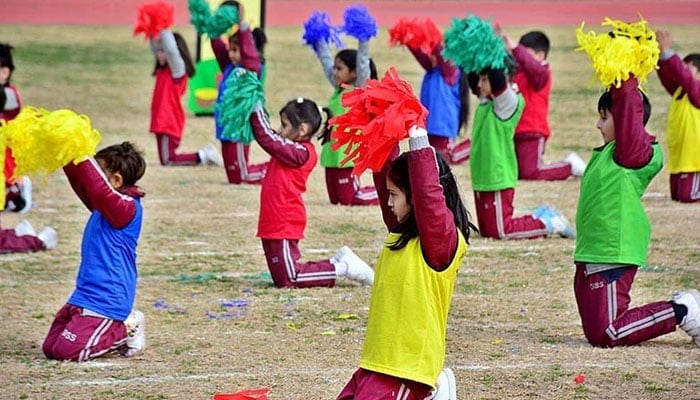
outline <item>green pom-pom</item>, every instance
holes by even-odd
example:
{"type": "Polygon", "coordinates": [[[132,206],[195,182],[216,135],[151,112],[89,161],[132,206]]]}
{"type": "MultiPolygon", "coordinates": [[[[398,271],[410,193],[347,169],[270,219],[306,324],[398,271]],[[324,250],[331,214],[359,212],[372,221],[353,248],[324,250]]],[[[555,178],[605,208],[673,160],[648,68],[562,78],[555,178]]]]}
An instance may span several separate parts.
{"type": "Polygon", "coordinates": [[[228,5],[219,7],[216,12],[212,14],[210,6],[205,0],[188,0],[188,6],[191,16],[190,21],[199,34],[205,34],[211,38],[217,38],[231,29],[233,25],[239,22],[239,15],[237,7],[228,5]]]}
{"type": "Polygon", "coordinates": [[[265,99],[263,87],[256,74],[243,68],[236,68],[229,76],[226,80],[226,90],[223,94],[221,100],[215,106],[220,116],[220,120],[224,128],[221,135],[222,139],[247,144],[255,140],[249,120],[250,114],[254,111],[257,104],[260,103],[264,105],[265,99]]]}
{"type": "Polygon", "coordinates": [[[466,73],[480,73],[486,69],[501,69],[506,67],[505,62],[507,55],[502,39],[494,31],[489,20],[482,20],[472,14],[465,19],[459,19],[453,18],[451,28],[444,34],[445,46],[442,55],[451,60],[466,73]]]}

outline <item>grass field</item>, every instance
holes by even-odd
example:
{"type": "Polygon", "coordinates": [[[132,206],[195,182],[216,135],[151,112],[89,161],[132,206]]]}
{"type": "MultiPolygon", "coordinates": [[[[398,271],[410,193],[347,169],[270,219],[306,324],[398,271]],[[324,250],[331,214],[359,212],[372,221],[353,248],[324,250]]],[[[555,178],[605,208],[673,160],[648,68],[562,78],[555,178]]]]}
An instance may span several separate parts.
{"type": "MultiPolygon", "coordinates": [[[[37,227],[52,225],[59,231],[59,248],[44,253],[0,255],[0,399],[77,399],[208,399],[212,394],[269,386],[271,399],[333,399],[359,363],[370,290],[341,279],[334,289],[280,290],[272,287],[256,231],[259,187],[227,185],[222,167],[160,167],[153,137],[148,133],[153,61],[147,43],[131,36],[130,28],[0,26],[0,41],[16,45],[14,84],[18,85],[24,104],[54,109],[67,108],[89,115],[107,145],[129,139],[144,149],[149,167],[141,183],[146,191],[144,224],[139,250],[140,281],[135,306],[146,313],[148,350],[136,359],[110,357],[80,364],[47,361],[41,353],[41,344],[55,313],[73,290],[82,230],[89,215],[59,172],[35,184],[34,207],[28,215],[2,214],[4,228],[12,227],[23,217],[37,227]]],[[[502,242],[475,237],[459,274],[449,320],[446,363],[456,371],[459,399],[700,399],[700,352],[681,331],[632,348],[594,349],[583,338],[572,290],[574,241],[561,239],[502,242]],[[573,378],[584,373],[585,383],[575,384],[573,378]]],[[[643,200],[654,227],[648,264],[638,272],[632,305],[669,298],[673,290],[700,286],[700,207],[670,202],[667,173],[664,169],[652,183],[643,200]]],[[[592,69],[585,55],[575,51],[574,28],[546,28],[554,46],[549,56],[554,75],[550,120],[554,134],[548,146],[547,160],[554,161],[575,150],[587,160],[591,149],[602,142],[595,128],[598,87],[591,85],[592,69]]],[[[328,205],[321,167],[314,170],[306,196],[309,224],[301,247],[306,259],[330,257],[340,245],[348,245],[366,260],[375,260],[385,234],[378,208],[343,208],[328,205]]],[[[276,111],[288,100],[304,95],[324,104],[332,92],[310,50],[300,45],[300,29],[269,29],[267,97],[277,127],[276,111]]],[[[516,213],[526,212],[545,202],[556,206],[574,221],[579,180],[547,183],[520,182],[517,188],[516,213]]],[[[382,72],[392,65],[417,89],[423,72],[406,50],[388,47],[385,30],[372,46],[373,57],[382,72]]],[[[648,128],[663,142],[668,98],[654,74],[645,85],[654,108],[648,128]]],[[[214,141],[212,118],[189,115],[182,150],[194,150],[214,141]]],[[[700,27],[669,26],[681,54],[700,50],[700,27]]],[[[469,206],[474,204],[467,165],[454,168],[469,206]]],[[[515,38],[531,27],[506,27],[515,38]]],[[[263,161],[267,157],[254,145],[252,159],[263,161]]],[[[190,27],[179,27],[188,38],[195,38],[190,27]]]]}

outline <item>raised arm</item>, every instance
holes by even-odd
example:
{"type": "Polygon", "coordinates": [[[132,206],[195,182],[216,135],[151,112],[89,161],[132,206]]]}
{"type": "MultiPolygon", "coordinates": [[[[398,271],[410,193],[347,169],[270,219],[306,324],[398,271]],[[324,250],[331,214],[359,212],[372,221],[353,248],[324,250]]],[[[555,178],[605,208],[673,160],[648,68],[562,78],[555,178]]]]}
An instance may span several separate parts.
{"type": "Polygon", "coordinates": [[[356,54],[356,74],[355,87],[363,87],[368,79],[370,78],[371,72],[369,50],[369,39],[364,41],[359,41],[358,48],[356,54]]]}
{"type": "Polygon", "coordinates": [[[308,149],[301,144],[282,137],[270,127],[269,121],[260,105],[251,115],[249,119],[257,142],[271,157],[284,164],[290,167],[297,167],[305,164],[308,160],[310,155],[308,149]]]}
{"type": "Polygon", "coordinates": [[[444,58],[442,55],[443,46],[440,44],[434,48],[433,53],[435,57],[436,61],[437,68],[439,68],[442,76],[445,81],[448,85],[452,86],[456,84],[459,77],[459,71],[457,66],[450,61],[444,58]]]}
{"type": "Polygon", "coordinates": [[[611,87],[612,101],[612,113],[614,125],[616,147],[614,153],[614,159],[620,165],[627,168],[639,168],[645,166],[650,160],[653,154],[652,144],[655,139],[648,134],[644,127],[643,120],[643,106],[642,95],[637,88],[638,82],[636,77],[631,77],[623,82],[620,88],[611,87]]]}
{"type": "Polygon", "coordinates": [[[523,72],[531,86],[538,91],[546,86],[547,82],[551,76],[551,72],[549,67],[546,63],[542,63],[536,60],[526,49],[523,45],[519,44],[512,50],[512,54],[517,63],[518,67],[517,68],[523,72]]]}
{"type": "Polygon", "coordinates": [[[211,39],[210,42],[212,49],[218,64],[221,71],[223,71],[232,63],[228,55],[228,50],[226,44],[222,38],[218,38],[216,39],[211,39]]]}
{"type": "Polygon", "coordinates": [[[458,235],[452,211],[447,208],[440,179],[438,166],[434,149],[429,144],[427,135],[413,134],[409,142],[410,151],[408,155],[409,175],[412,194],[412,203],[418,229],[421,246],[425,259],[432,268],[439,271],[448,267],[452,261],[457,247],[458,235]]]}
{"type": "Polygon", "coordinates": [[[163,29],[160,34],[160,39],[162,47],[165,53],[168,64],[170,68],[172,77],[176,79],[182,78],[186,73],[185,63],[179,51],[173,32],[169,29],[163,29]]]}
{"type": "Polygon", "coordinates": [[[325,76],[331,85],[335,88],[337,84],[333,71],[334,62],[330,52],[329,44],[325,41],[321,40],[316,43],[314,47],[314,51],[321,64],[322,69],[325,76]]]}
{"type": "Polygon", "coordinates": [[[68,163],[63,169],[75,193],[90,211],[97,209],[113,228],[120,229],[128,225],[136,214],[136,205],[133,197],[119,192],[112,187],[95,158],[89,158],[77,164],[68,163]]]}
{"type": "Polygon", "coordinates": [[[255,43],[249,26],[247,22],[243,21],[240,24],[240,28],[238,34],[241,59],[241,66],[248,70],[256,73],[259,77],[262,69],[261,65],[260,56],[255,46],[255,43]]]}

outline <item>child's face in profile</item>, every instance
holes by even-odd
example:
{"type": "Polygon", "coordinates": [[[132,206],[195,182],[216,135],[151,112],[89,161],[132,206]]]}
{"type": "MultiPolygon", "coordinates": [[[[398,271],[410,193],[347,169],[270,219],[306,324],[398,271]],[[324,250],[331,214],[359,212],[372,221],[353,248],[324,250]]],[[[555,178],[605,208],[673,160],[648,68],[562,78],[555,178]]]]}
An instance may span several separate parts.
{"type": "Polygon", "coordinates": [[[601,132],[605,145],[606,144],[615,139],[615,131],[613,117],[610,110],[599,110],[599,118],[596,124],[596,128],[601,132]]]}
{"type": "Polygon", "coordinates": [[[307,123],[303,122],[300,125],[298,129],[294,128],[286,114],[280,114],[281,125],[279,131],[279,135],[287,139],[298,142],[307,139],[309,129],[307,123]]]}
{"type": "Polygon", "coordinates": [[[356,79],[356,71],[350,71],[349,67],[339,58],[336,57],[334,61],[333,72],[335,79],[338,84],[353,84],[356,79]]]}
{"type": "Polygon", "coordinates": [[[230,60],[232,64],[236,65],[240,65],[241,61],[241,58],[240,47],[238,43],[234,43],[231,41],[229,42],[228,51],[228,55],[230,60]]]}
{"type": "Polygon", "coordinates": [[[389,196],[387,204],[399,223],[403,222],[412,211],[412,207],[407,198],[405,192],[400,189],[391,179],[387,178],[387,189],[389,196]]]}
{"type": "Polygon", "coordinates": [[[0,66],[0,85],[5,85],[9,79],[10,75],[10,68],[6,66],[0,66]]]}
{"type": "Polygon", "coordinates": [[[479,76],[479,80],[478,85],[479,91],[482,97],[490,97],[492,94],[490,83],[488,76],[488,74],[482,74],[479,76]]]}

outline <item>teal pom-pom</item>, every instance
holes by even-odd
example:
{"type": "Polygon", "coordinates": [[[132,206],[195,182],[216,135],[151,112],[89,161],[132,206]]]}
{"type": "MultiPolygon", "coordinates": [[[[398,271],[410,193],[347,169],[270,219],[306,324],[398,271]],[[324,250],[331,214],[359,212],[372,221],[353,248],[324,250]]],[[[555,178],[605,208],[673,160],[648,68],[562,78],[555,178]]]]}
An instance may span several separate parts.
{"type": "Polygon", "coordinates": [[[223,6],[218,8],[216,12],[212,14],[209,4],[204,0],[188,0],[188,6],[191,16],[190,21],[198,33],[205,34],[211,38],[217,38],[226,32],[230,30],[233,25],[239,22],[239,16],[237,7],[231,6],[223,6]]]}
{"type": "Polygon", "coordinates": [[[442,53],[444,57],[452,61],[466,73],[480,73],[486,69],[501,69],[506,67],[505,62],[507,55],[502,39],[494,31],[489,20],[482,20],[474,15],[470,15],[465,19],[452,19],[451,28],[444,34],[445,46],[442,53]]]}
{"type": "Polygon", "coordinates": [[[226,80],[226,90],[223,94],[220,100],[215,106],[221,122],[224,129],[221,135],[221,139],[247,144],[251,143],[254,139],[252,128],[249,122],[249,118],[258,103],[265,104],[265,99],[263,86],[255,73],[239,67],[234,70],[226,80]]]}

